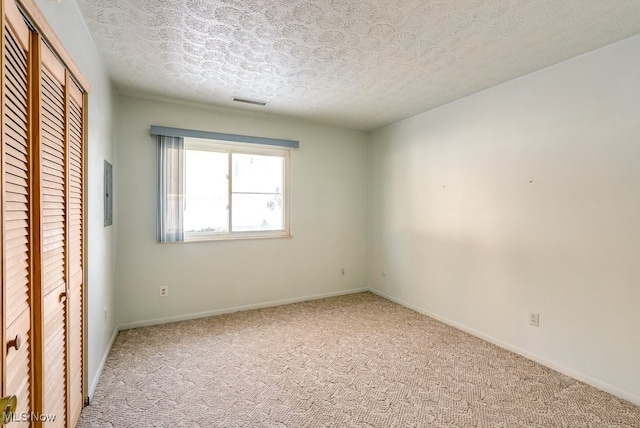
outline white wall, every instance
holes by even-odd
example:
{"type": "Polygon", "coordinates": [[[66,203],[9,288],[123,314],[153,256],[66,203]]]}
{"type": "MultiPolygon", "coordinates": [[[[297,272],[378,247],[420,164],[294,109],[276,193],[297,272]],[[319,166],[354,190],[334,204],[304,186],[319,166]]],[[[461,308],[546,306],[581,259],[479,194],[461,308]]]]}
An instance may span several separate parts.
{"type": "Polygon", "coordinates": [[[367,161],[366,134],[310,124],[291,119],[245,113],[235,110],[209,108],[122,96],[119,102],[119,130],[117,148],[117,261],[118,304],[121,324],[124,328],[221,312],[240,307],[251,307],[327,294],[341,293],[366,287],[366,181],[367,161]],[[292,152],[292,226],[293,238],[162,244],[156,243],[156,182],[157,172],[155,139],[149,135],[150,125],[155,125],[296,140],[300,140],[300,148],[292,152]],[[169,286],[169,297],[160,298],[158,288],[163,285],[169,286]],[[339,275],[341,267],[346,268],[346,276],[339,275]]]}
{"type": "Polygon", "coordinates": [[[379,292],[480,335],[640,404],[640,79],[640,35],[543,70],[373,132],[369,157],[369,192],[370,286],[379,292]],[[528,326],[528,313],[540,312],[540,328],[528,326]]]}
{"type": "Polygon", "coordinates": [[[87,211],[88,229],[87,266],[88,270],[87,311],[88,339],[88,383],[92,394],[117,327],[116,290],[114,283],[114,245],[115,235],[113,227],[103,227],[103,163],[105,159],[113,163],[113,151],[112,136],[115,105],[116,101],[108,75],[76,4],[72,1],[54,2],[47,0],[36,0],[37,4],[78,67],[90,83],[88,118],[88,159],[87,166],[88,204],[87,211]],[[107,316],[103,313],[107,307],[107,316]]]}

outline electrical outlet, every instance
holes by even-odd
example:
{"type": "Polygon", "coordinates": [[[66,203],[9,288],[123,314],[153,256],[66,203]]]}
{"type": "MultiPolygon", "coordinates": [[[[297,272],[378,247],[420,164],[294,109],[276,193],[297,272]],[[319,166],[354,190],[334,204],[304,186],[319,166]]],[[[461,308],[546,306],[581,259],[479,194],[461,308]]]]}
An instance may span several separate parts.
{"type": "Polygon", "coordinates": [[[537,313],[531,312],[529,316],[529,324],[536,327],[539,327],[539,313],[537,313]]]}
{"type": "Polygon", "coordinates": [[[168,295],[168,286],[161,286],[160,289],[160,297],[167,297],[168,295]]]}

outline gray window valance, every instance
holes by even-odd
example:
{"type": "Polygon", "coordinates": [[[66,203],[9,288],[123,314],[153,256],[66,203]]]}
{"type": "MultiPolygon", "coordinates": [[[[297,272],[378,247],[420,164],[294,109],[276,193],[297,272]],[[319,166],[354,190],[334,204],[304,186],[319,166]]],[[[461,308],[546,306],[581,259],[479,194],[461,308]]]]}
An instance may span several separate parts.
{"type": "Polygon", "coordinates": [[[229,142],[234,142],[266,145],[293,148],[299,148],[299,141],[242,135],[222,133],[207,131],[192,130],[153,125],[151,127],[151,135],[156,136],[160,136],[184,138],[186,137],[206,139],[217,140],[229,142]]]}

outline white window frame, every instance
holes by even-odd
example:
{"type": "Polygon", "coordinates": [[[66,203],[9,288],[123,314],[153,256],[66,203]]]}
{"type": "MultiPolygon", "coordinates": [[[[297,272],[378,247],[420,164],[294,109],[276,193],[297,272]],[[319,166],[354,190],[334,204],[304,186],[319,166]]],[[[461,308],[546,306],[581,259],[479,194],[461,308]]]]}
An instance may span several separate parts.
{"type": "Polygon", "coordinates": [[[229,207],[227,211],[229,231],[225,232],[184,232],[184,242],[248,239],[273,238],[287,238],[292,237],[291,228],[291,149],[283,147],[276,147],[236,142],[230,144],[220,140],[203,139],[192,137],[184,137],[184,150],[197,150],[227,153],[228,159],[228,201],[229,207]],[[232,202],[232,156],[234,154],[252,154],[260,156],[274,156],[283,158],[283,230],[252,231],[233,231],[232,216],[233,207],[232,202]]]}

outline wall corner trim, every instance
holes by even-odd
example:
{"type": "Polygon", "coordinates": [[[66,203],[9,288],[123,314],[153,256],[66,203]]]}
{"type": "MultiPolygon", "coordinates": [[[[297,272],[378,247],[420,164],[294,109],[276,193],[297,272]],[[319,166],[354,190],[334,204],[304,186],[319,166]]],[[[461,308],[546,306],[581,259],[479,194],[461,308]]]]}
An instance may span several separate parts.
{"type": "Polygon", "coordinates": [[[168,317],[156,319],[139,321],[119,325],[119,330],[124,330],[167,323],[196,319],[231,313],[278,306],[289,304],[321,299],[338,296],[359,293],[369,291],[367,287],[351,289],[340,291],[320,294],[266,302],[219,309],[208,311],[168,317]]]}
{"type": "Polygon", "coordinates": [[[91,384],[89,388],[89,405],[93,400],[94,394],[101,375],[103,371],[108,357],[118,334],[119,330],[116,325],[112,334],[111,338],[102,358],[99,366],[96,372],[95,378],[91,384]]]}

